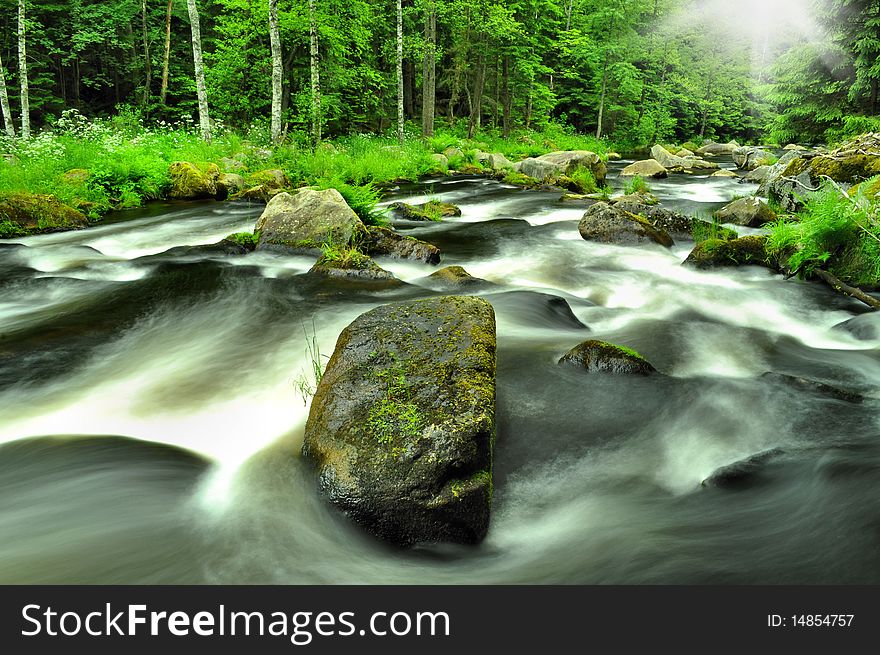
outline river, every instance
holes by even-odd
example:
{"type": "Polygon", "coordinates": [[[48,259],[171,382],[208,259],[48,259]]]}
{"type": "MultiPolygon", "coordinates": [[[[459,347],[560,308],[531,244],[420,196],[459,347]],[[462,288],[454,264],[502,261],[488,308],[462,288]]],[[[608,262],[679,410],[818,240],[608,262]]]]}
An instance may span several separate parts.
{"type": "MultiPolygon", "coordinates": [[[[515,189],[490,179],[463,177],[430,180],[395,190],[384,202],[441,199],[459,204],[463,215],[437,224],[397,223],[398,230],[439,245],[445,266],[455,264],[496,285],[479,292],[495,306],[498,319],[498,434],[495,453],[495,497],[489,535],[479,547],[433,546],[401,551],[379,543],[348,522],[317,496],[312,472],[298,455],[308,408],[297,391],[297,380],[310,366],[306,345],[312,330],[325,356],[346,324],[375,305],[438,294],[426,278],[432,266],[391,260],[378,261],[407,284],[393,287],[315,279],[306,274],[314,259],[263,252],[234,257],[180,247],[215,243],[231,232],[250,230],[263,208],[232,203],[158,204],[121,215],[88,230],[30,237],[0,244],[0,583],[485,583],[674,584],[880,583],[880,430],[877,423],[880,322],[859,305],[817,284],[790,280],[753,266],[705,273],[680,265],[693,245],[623,247],[584,242],[576,229],[584,206],[559,202],[559,193],[515,189]],[[589,337],[635,347],[665,375],[646,378],[589,375],[556,365],[561,354],[589,337]],[[739,487],[700,486],[715,469],[771,449],[781,449],[739,487]],[[766,373],[796,376],[866,395],[860,404],[766,373]]],[[[704,214],[757,187],[725,179],[678,175],[650,184],[666,208],[704,214]]],[[[620,188],[623,161],[612,165],[611,182],[620,188]]]]}

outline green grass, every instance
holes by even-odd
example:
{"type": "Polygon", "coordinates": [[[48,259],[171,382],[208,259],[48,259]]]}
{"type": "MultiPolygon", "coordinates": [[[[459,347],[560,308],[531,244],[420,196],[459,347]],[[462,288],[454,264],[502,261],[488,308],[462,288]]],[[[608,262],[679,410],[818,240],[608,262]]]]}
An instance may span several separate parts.
{"type": "Polygon", "coordinates": [[[578,192],[584,194],[591,194],[599,191],[595,178],[589,168],[581,167],[574,171],[568,176],[572,181],[578,192]]]}
{"type": "Polygon", "coordinates": [[[259,230],[254,232],[243,232],[231,234],[224,238],[225,240],[234,242],[250,250],[254,250],[260,238],[260,234],[259,230]]]}
{"type": "Polygon", "coordinates": [[[714,243],[723,241],[727,241],[738,238],[738,233],[728,228],[724,227],[713,218],[709,221],[703,220],[693,220],[692,236],[696,244],[709,243],[714,243]]]}
{"type": "Polygon", "coordinates": [[[634,194],[649,193],[651,190],[647,182],[640,176],[637,175],[632,177],[624,189],[624,193],[628,195],[634,194]]]}
{"type": "Polygon", "coordinates": [[[306,354],[308,361],[308,371],[302,373],[294,382],[294,386],[306,406],[314,395],[323,376],[325,365],[324,360],[330,359],[321,353],[316,334],[316,328],[313,320],[310,333],[303,324],[303,331],[306,342],[306,354]]]}
{"type": "Polygon", "coordinates": [[[355,246],[347,245],[339,245],[331,243],[325,243],[321,245],[322,255],[316,263],[316,265],[332,265],[336,267],[350,269],[363,269],[367,267],[371,261],[370,257],[359,251],[355,246]]]}
{"type": "Polygon", "coordinates": [[[391,365],[374,373],[373,378],[383,387],[382,396],[371,406],[367,420],[367,427],[378,442],[384,444],[391,444],[398,436],[413,440],[418,437],[423,427],[424,421],[418,407],[411,399],[411,393],[404,368],[395,355],[391,353],[391,365]]]}

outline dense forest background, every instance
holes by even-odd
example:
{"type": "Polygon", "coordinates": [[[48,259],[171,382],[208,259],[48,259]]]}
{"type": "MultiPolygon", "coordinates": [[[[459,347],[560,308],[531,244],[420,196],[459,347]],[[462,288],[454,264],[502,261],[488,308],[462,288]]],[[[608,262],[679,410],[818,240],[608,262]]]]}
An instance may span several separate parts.
{"type": "MultiPolygon", "coordinates": [[[[414,132],[421,129],[426,102],[438,123],[462,130],[540,128],[552,122],[631,146],[696,138],[813,142],[838,139],[875,128],[880,74],[880,1],[836,0],[802,3],[804,14],[783,25],[748,23],[760,22],[745,5],[713,1],[649,0],[405,0],[402,4],[402,58],[404,114],[414,132]],[[426,76],[433,76],[434,100],[426,95],[426,76]]],[[[189,13],[186,0],[43,0],[25,3],[30,115],[35,128],[54,122],[68,108],[96,118],[125,113],[151,121],[197,120],[198,108],[189,13]]],[[[316,31],[320,80],[320,122],[323,135],[335,136],[357,132],[394,132],[397,116],[397,10],[395,0],[278,1],[281,54],[281,117],[287,139],[307,139],[313,108],[310,26],[316,31]]],[[[198,0],[211,119],[244,132],[268,128],[272,99],[272,59],[267,0],[198,0]]],[[[18,0],[0,0],[0,56],[13,115],[20,112],[18,0]]]]}

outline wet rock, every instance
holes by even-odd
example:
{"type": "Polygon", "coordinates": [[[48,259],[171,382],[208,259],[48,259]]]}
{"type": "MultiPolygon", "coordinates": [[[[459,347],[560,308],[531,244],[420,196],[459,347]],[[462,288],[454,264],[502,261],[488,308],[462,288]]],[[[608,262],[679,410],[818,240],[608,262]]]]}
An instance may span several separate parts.
{"type": "Polygon", "coordinates": [[[701,156],[708,155],[716,156],[719,155],[731,155],[734,151],[740,147],[736,141],[732,141],[726,144],[721,144],[710,141],[696,150],[696,154],[701,156]]]}
{"type": "Polygon", "coordinates": [[[397,280],[393,274],[380,267],[369,257],[351,249],[340,256],[322,255],[308,273],[325,277],[377,281],[397,280]]]}
{"type": "Polygon", "coordinates": [[[293,194],[282,192],[271,199],[257,222],[255,230],[260,232],[259,248],[266,244],[274,244],[302,248],[312,248],[319,247],[323,244],[348,245],[356,231],[363,230],[363,224],[336,189],[319,190],[303,189],[293,194]]]}
{"type": "Polygon", "coordinates": [[[784,455],[785,451],[780,448],[776,448],[761,452],[744,459],[718,469],[700,483],[703,487],[742,488],[753,486],[758,480],[759,475],[769,462],[784,455]]]}
{"type": "MultiPolygon", "coordinates": [[[[561,296],[533,291],[518,290],[494,293],[485,297],[493,306],[499,315],[505,315],[518,324],[525,324],[531,327],[570,330],[588,330],[589,328],[577,318],[567,300],[561,296]]],[[[589,301],[578,299],[579,303],[586,306],[593,306],[589,301]]]]}
{"type": "Polygon", "coordinates": [[[221,173],[217,181],[218,197],[226,198],[231,196],[244,190],[245,186],[245,180],[241,175],[233,173],[221,173]]]}
{"type": "Polygon", "coordinates": [[[441,257],[440,250],[434,245],[414,238],[402,235],[387,227],[375,226],[368,226],[363,234],[359,238],[358,247],[364,252],[372,256],[382,256],[423,262],[429,264],[439,264],[441,257]]]}
{"type": "Polygon", "coordinates": [[[764,200],[755,197],[737,199],[714,213],[715,218],[721,223],[752,227],[759,227],[777,220],[777,216],[764,200]]]}
{"type": "Polygon", "coordinates": [[[693,234],[694,218],[656,205],[627,200],[622,197],[614,203],[614,207],[645,218],[659,231],[667,233],[674,240],[691,240],[693,234]]]}
{"type": "Polygon", "coordinates": [[[803,391],[814,392],[848,402],[855,403],[860,403],[864,400],[864,396],[854,391],[844,389],[806,378],[785,374],[773,372],[766,372],[761,377],[766,380],[780,382],[789,387],[803,391]]]}
{"type": "Polygon", "coordinates": [[[490,284],[484,280],[475,277],[471,275],[461,266],[447,266],[428,276],[428,280],[432,282],[437,283],[447,288],[471,288],[485,286],[490,284]]]}
{"type": "Polygon", "coordinates": [[[85,215],[62,202],[52,195],[32,194],[23,192],[0,194],[0,238],[11,238],[40,233],[62,231],[87,227],[88,221],[85,215]]]}
{"type": "Polygon", "coordinates": [[[852,335],[858,339],[867,341],[880,339],[880,313],[874,312],[870,312],[847,320],[834,326],[833,329],[843,331],[852,335]]]}
{"type": "Polygon", "coordinates": [[[759,147],[748,146],[736,149],[733,153],[733,158],[734,162],[739,169],[749,171],[756,169],[760,166],[775,164],[776,159],[770,152],[759,147]]]}
{"type": "Polygon", "coordinates": [[[215,199],[218,194],[217,182],[220,176],[220,171],[216,164],[209,164],[205,170],[201,170],[193,164],[188,162],[175,162],[169,165],[169,173],[171,180],[171,189],[168,194],[168,198],[184,200],[215,199]]]}
{"type": "Polygon", "coordinates": [[[400,545],[428,542],[476,543],[483,539],[488,529],[492,490],[492,451],[495,429],[495,318],[491,306],[483,300],[463,295],[385,305],[363,314],[342,332],[312,402],[302,449],[304,457],[317,468],[320,493],[373,535],[400,545]]]}
{"type": "Polygon", "coordinates": [[[566,364],[578,366],[592,373],[600,372],[618,374],[649,375],[657,372],[655,368],[637,352],[631,349],[603,341],[589,340],[578,345],[567,353],[559,360],[559,364],[566,364]]]}
{"type": "Polygon", "coordinates": [[[589,241],[596,241],[604,243],[625,244],[631,244],[651,241],[670,248],[674,243],[671,237],[664,230],[657,228],[647,219],[615,206],[602,202],[598,202],[587,210],[580,222],[578,228],[582,238],[589,241]]]}
{"type": "Polygon", "coordinates": [[[401,218],[406,220],[421,221],[439,221],[446,217],[452,217],[461,216],[461,209],[452,203],[448,203],[437,200],[431,200],[420,205],[411,205],[406,203],[400,202],[393,203],[389,208],[399,214],[401,218]]]}
{"type": "Polygon", "coordinates": [[[722,239],[710,239],[698,244],[688,256],[683,264],[701,269],[711,269],[715,268],[745,265],[755,265],[776,268],[766,252],[766,236],[748,236],[735,239],[726,240],[722,239]]]}
{"type": "Polygon", "coordinates": [[[756,168],[743,176],[742,181],[752,183],[757,183],[759,184],[765,180],[769,173],[772,167],[771,166],[763,165],[756,168]]]}
{"type": "Polygon", "coordinates": [[[648,160],[638,161],[624,168],[619,175],[624,176],[635,176],[655,178],[663,178],[668,177],[669,171],[653,158],[648,160]]]}

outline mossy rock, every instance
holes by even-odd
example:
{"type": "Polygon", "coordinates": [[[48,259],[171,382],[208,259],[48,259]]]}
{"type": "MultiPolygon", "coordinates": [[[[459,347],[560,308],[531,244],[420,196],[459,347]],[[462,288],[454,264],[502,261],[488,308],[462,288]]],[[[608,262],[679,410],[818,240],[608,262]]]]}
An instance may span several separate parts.
{"type": "Polygon", "coordinates": [[[440,249],[432,244],[410,237],[401,235],[389,228],[378,226],[368,226],[354,237],[359,249],[372,256],[382,256],[423,262],[427,264],[439,264],[441,257],[440,249]]]}
{"type": "Polygon", "coordinates": [[[244,189],[232,195],[231,200],[240,201],[258,204],[267,204],[276,196],[284,192],[281,188],[271,188],[261,185],[244,189]]]}
{"type": "Polygon", "coordinates": [[[420,205],[411,205],[406,203],[400,202],[393,203],[390,208],[400,214],[401,218],[408,220],[419,221],[431,221],[436,222],[441,220],[445,217],[452,217],[461,216],[462,213],[460,208],[452,203],[448,203],[437,200],[431,200],[420,205]]]}
{"type": "Polygon", "coordinates": [[[477,543],[484,538],[488,528],[492,489],[492,453],[495,431],[495,315],[487,301],[469,296],[450,296],[381,306],[360,316],[342,332],[311,404],[302,450],[304,457],[317,468],[319,488],[323,496],[372,534],[399,545],[433,542],[477,543]]]}
{"type": "Polygon", "coordinates": [[[0,238],[13,238],[33,234],[85,228],[88,224],[88,220],[84,214],[58,200],[55,196],[34,194],[22,192],[0,195],[0,238]]]}
{"type": "Polygon", "coordinates": [[[342,247],[348,246],[356,232],[363,230],[363,224],[336,189],[317,190],[311,189],[303,189],[293,195],[283,191],[270,200],[254,228],[260,232],[259,249],[268,244],[287,246],[306,243],[342,247]]]}
{"type": "Polygon", "coordinates": [[[330,256],[326,254],[322,255],[308,273],[326,277],[378,281],[397,280],[393,274],[379,266],[368,256],[353,250],[350,250],[340,257],[330,256]]]}
{"type": "Polygon", "coordinates": [[[189,162],[175,162],[169,165],[169,173],[171,180],[171,188],[167,196],[172,199],[185,200],[214,199],[218,194],[217,182],[221,174],[219,167],[215,164],[209,164],[203,170],[189,162]]]}
{"type": "Polygon", "coordinates": [[[776,265],[773,258],[766,251],[766,244],[767,238],[763,236],[748,236],[735,239],[710,239],[698,244],[685,260],[684,265],[692,266],[701,269],[746,265],[752,265],[763,266],[775,269],[776,265]]]}
{"type": "Polygon", "coordinates": [[[255,250],[260,236],[260,232],[241,232],[228,235],[224,240],[240,245],[249,252],[255,250]]]}
{"type": "Polygon", "coordinates": [[[471,276],[462,266],[447,266],[435,272],[428,276],[428,280],[445,288],[454,289],[481,287],[488,285],[489,283],[482,279],[471,276]]]}
{"type": "Polygon", "coordinates": [[[542,181],[524,174],[516,171],[512,171],[503,175],[502,182],[506,184],[528,188],[536,188],[542,186],[542,181]]]}
{"type": "Polygon", "coordinates": [[[758,227],[777,221],[777,215],[763,199],[756,197],[738,198],[713,214],[719,223],[723,223],[753,227],[758,227]]]}
{"type": "Polygon", "coordinates": [[[269,169],[254,172],[247,176],[245,180],[248,187],[255,187],[260,186],[264,187],[268,190],[275,190],[288,189],[292,186],[290,180],[284,172],[278,169],[269,169]]]}
{"type": "Polygon", "coordinates": [[[592,373],[600,372],[605,373],[641,375],[646,376],[657,372],[655,368],[639,353],[629,348],[598,340],[589,340],[580,344],[568,352],[559,360],[559,364],[574,365],[592,373]]]}
{"type": "Polygon", "coordinates": [[[461,174],[470,175],[480,175],[484,174],[484,170],[481,166],[474,164],[468,163],[464,163],[457,168],[457,172],[461,174]]]}
{"type": "Polygon", "coordinates": [[[674,246],[674,241],[665,230],[657,227],[644,217],[604,202],[598,202],[587,210],[577,227],[582,238],[588,241],[626,245],[648,242],[654,242],[666,247],[674,246]]]}

